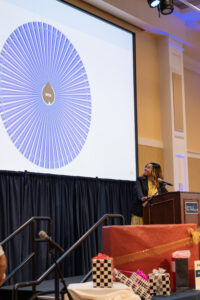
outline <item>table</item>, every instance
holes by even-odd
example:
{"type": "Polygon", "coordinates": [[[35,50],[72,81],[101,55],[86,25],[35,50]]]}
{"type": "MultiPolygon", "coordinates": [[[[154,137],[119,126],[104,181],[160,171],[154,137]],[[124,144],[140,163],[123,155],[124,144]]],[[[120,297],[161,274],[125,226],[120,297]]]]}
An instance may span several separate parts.
{"type": "MultiPolygon", "coordinates": [[[[70,284],[68,287],[68,291],[73,300],[80,300],[84,299],[93,300],[141,300],[141,298],[133,292],[132,288],[125,285],[119,282],[114,282],[112,288],[93,288],[93,282],[91,281],[89,282],[84,283],[70,284]]],[[[65,296],[64,300],[68,300],[69,299],[66,293],[65,296]]]]}

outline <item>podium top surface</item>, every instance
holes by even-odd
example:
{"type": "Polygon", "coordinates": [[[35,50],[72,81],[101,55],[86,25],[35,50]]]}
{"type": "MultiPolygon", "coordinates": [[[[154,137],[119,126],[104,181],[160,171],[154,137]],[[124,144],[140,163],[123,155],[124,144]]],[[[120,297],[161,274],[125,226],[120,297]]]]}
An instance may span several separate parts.
{"type": "Polygon", "coordinates": [[[169,194],[174,193],[188,194],[200,194],[200,192],[196,192],[184,191],[169,191],[168,194],[171,193],[169,194]]]}

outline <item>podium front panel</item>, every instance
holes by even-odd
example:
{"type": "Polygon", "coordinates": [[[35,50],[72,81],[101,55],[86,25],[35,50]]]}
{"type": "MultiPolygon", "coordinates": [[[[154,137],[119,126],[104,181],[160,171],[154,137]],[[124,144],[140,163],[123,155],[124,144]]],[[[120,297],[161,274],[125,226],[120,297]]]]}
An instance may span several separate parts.
{"type": "Polygon", "coordinates": [[[144,224],[179,224],[183,223],[181,219],[181,207],[180,196],[180,192],[170,192],[165,194],[157,196],[154,198],[152,200],[143,210],[143,214],[144,224]]]}

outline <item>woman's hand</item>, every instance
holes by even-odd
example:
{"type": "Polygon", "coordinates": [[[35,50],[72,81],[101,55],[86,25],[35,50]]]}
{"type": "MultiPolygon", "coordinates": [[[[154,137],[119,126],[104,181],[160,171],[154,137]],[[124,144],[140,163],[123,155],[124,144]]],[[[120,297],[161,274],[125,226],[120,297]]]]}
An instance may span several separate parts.
{"type": "Polygon", "coordinates": [[[146,196],[145,196],[141,198],[141,201],[144,202],[146,201],[148,197],[146,196]]]}

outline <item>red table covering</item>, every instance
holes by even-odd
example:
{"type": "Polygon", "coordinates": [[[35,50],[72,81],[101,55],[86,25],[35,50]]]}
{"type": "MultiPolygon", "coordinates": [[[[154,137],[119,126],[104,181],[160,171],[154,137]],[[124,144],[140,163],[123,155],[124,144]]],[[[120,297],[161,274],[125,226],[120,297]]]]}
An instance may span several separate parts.
{"type": "Polygon", "coordinates": [[[191,254],[189,261],[189,286],[194,287],[194,260],[199,260],[199,247],[193,241],[191,235],[188,231],[189,227],[195,230],[197,229],[196,224],[167,224],[165,225],[149,225],[127,226],[109,226],[103,227],[103,252],[113,258],[115,267],[120,270],[137,271],[137,269],[141,269],[146,274],[151,273],[154,268],[158,269],[160,267],[164,268],[167,272],[171,273],[171,253],[177,250],[190,250],[191,254]]]}

